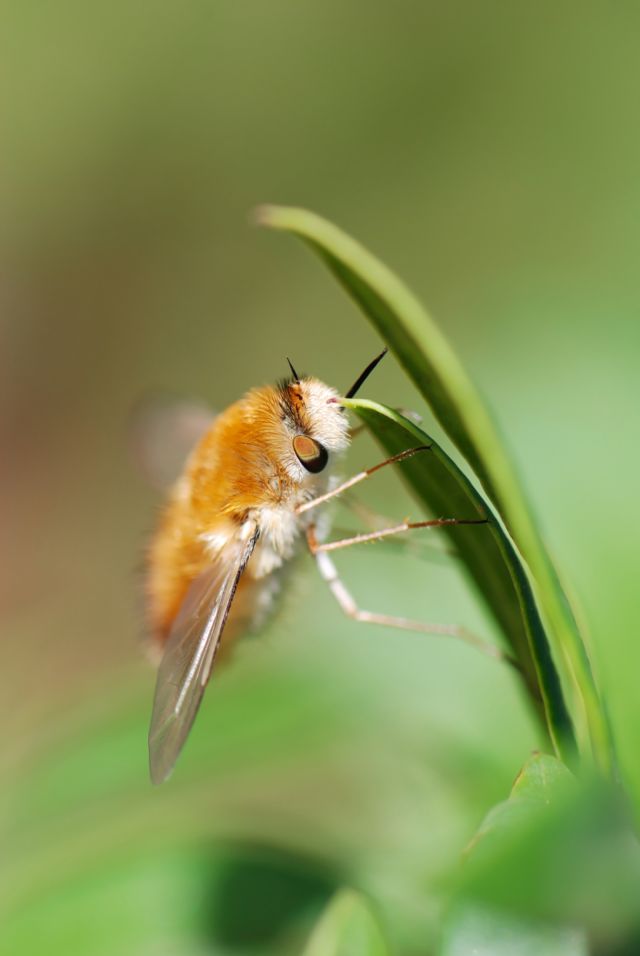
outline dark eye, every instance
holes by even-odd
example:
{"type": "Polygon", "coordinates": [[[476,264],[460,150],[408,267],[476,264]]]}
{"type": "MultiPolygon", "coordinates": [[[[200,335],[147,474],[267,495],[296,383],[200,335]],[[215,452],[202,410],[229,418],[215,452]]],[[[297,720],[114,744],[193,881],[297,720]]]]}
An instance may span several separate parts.
{"type": "Polygon", "coordinates": [[[324,469],[328,461],[328,452],[320,443],[306,436],[296,436],[293,440],[293,446],[295,453],[299,460],[306,470],[312,473],[319,473],[324,469]]]}

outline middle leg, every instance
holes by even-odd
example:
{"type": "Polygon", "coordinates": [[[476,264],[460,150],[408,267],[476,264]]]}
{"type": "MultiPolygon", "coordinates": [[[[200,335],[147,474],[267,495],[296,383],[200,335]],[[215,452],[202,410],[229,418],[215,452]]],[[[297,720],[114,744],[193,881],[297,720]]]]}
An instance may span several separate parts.
{"type": "Polygon", "coordinates": [[[360,608],[342,581],[332,560],[316,541],[313,526],[307,529],[307,539],[311,553],[313,554],[322,577],[328,585],[334,597],[344,614],[355,621],[422,633],[454,637],[464,641],[491,658],[504,661],[520,671],[519,663],[512,657],[494,645],[483,640],[464,628],[457,626],[418,621],[402,617],[373,612],[360,608]]]}

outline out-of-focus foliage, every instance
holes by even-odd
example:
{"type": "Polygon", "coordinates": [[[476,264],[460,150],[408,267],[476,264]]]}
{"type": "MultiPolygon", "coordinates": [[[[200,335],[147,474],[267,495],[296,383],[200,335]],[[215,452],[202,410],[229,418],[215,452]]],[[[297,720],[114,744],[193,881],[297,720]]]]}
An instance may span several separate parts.
{"type": "MultiPolygon", "coordinates": [[[[130,409],[146,389],[161,386],[223,407],[252,385],[287,374],[285,359],[343,389],[380,346],[316,264],[294,249],[246,227],[247,210],[267,199],[315,208],[361,237],[401,274],[429,306],[490,404],[515,456],[546,540],[583,603],[634,813],[640,796],[637,601],[638,510],[634,506],[640,452],[632,434],[638,403],[640,205],[637,41],[640,13],[631,5],[522,5],[436,4],[182,2],[88,4],[8,4],[1,30],[3,145],[0,161],[0,399],[1,615],[0,949],[14,954],[108,955],[300,952],[335,889],[350,885],[373,901],[394,954],[437,953],[450,873],[490,807],[500,802],[539,734],[509,673],[454,642],[362,629],[342,619],[308,561],[301,560],[282,611],[258,641],[246,641],[211,687],[180,767],[169,786],[154,792],[147,781],[145,740],[153,680],[139,647],[138,566],[160,500],[131,469],[125,442],[130,409]],[[266,885],[283,890],[268,906],[266,885]]],[[[375,547],[340,557],[340,568],[363,607],[456,623],[497,641],[493,626],[447,554],[436,561],[375,547]]],[[[363,394],[425,414],[423,402],[389,359],[363,394]]],[[[395,518],[416,513],[395,475],[380,474],[365,492],[369,505],[395,518]]],[[[345,465],[349,472],[377,461],[380,451],[359,437],[345,465]]],[[[338,511],[336,524],[355,523],[350,513],[338,511]]]]}
{"type": "Polygon", "coordinates": [[[304,952],[304,956],[388,956],[388,950],[380,930],[365,901],[352,891],[344,890],[334,899],[316,926],[304,952]]]}
{"type": "Polygon", "coordinates": [[[550,926],[531,921],[517,920],[501,911],[494,911],[484,908],[466,906],[453,913],[445,929],[445,936],[438,956],[528,956],[589,956],[588,942],[582,929],[550,926]]]}
{"type": "MultiPolygon", "coordinates": [[[[516,780],[508,799],[490,811],[467,851],[458,878],[458,897],[478,913],[480,905],[490,914],[502,913],[517,921],[536,919],[542,925],[579,930],[589,939],[596,952],[616,952],[615,946],[640,941],[640,914],[637,903],[640,892],[640,845],[630,824],[627,807],[620,801],[620,795],[598,781],[576,781],[561,763],[549,756],[537,755],[526,764],[516,780]]],[[[500,933],[499,920],[495,920],[496,935],[500,933]]]]}

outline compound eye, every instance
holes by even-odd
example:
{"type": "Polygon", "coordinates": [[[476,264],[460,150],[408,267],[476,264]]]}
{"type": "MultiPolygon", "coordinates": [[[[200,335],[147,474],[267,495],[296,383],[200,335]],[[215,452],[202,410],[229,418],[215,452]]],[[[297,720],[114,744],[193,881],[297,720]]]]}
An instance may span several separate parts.
{"type": "Polygon", "coordinates": [[[294,451],[297,457],[306,470],[312,473],[319,473],[324,469],[328,461],[328,452],[320,443],[306,436],[299,435],[293,439],[293,445],[294,451]]]}

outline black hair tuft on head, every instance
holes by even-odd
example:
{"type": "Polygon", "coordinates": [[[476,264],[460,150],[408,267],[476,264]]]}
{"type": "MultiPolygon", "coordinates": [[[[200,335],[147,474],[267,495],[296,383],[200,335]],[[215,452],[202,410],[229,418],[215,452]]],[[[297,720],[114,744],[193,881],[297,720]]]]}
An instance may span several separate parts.
{"type": "Polygon", "coordinates": [[[296,383],[300,383],[300,378],[297,373],[289,358],[287,356],[287,362],[289,365],[293,378],[293,379],[296,383]]]}

